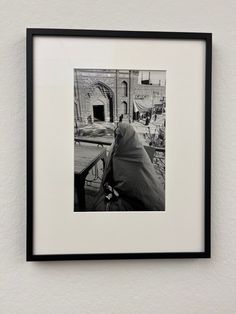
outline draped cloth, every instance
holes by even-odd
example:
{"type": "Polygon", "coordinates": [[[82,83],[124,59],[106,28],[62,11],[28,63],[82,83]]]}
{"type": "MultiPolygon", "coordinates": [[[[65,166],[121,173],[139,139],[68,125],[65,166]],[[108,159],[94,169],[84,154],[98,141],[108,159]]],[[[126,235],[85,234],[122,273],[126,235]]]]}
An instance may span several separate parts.
{"type": "Polygon", "coordinates": [[[107,164],[105,169],[101,186],[99,192],[95,201],[93,210],[98,211],[110,210],[111,211],[147,211],[151,210],[156,211],[161,211],[165,210],[164,191],[150,159],[138,137],[138,135],[130,124],[123,123],[119,123],[116,133],[115,141],[110,151],[107,164]],[[116,199],[111,199],[108,203],[105,198],[105,192],[104,185],[107,183],[119,193],[119,197],[116,199]]]}
{"type": "Polygon", "coordinates": [[[148,98],[142,99],[136,99],[133,101],[134,111],[135,112],[139,111],[140,112],[146,112],[153,108],[152,100],[149,96],[148,98]]]}

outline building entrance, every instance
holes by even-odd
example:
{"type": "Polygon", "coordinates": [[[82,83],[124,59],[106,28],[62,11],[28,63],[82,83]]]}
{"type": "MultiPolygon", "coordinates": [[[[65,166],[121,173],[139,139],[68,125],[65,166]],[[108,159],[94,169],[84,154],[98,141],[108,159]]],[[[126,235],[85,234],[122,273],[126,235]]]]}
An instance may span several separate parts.
{"type": "Polygon", "coordinates": [[[94,121],[96,122],[97,121],[105,121],[104,110],[104,105],[94,105],[93,108],[94,121]]]}

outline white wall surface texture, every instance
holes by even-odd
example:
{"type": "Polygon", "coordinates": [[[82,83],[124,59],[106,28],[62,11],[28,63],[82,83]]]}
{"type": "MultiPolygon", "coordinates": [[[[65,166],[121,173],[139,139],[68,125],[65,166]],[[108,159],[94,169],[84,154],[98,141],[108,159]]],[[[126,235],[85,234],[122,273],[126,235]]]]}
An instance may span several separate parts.
{"type": "Polygon", "coordinates": [[[235,205],[236,201],[236,140],[236,98],[235,94],[236,78],[235,64],[236,48],[236,2],[232,0],[225,1],[217,0],[144,1],[74,0],[29,0],[0,0],[0,130],[0,313],[6,314],[19,313],[79,313],[83,314],[92,313],[172,313],[176,314],[193,313],[236,313],[236,251],[235,247],[236,229],[235,205]],[[59,28],[71,28],[171,31],[213,32],[213,52],[212,169],[212,259],[174,260],[92,261],[25,263],[26,179],[26,92],[25,31],[26,27],[59,28]]]}

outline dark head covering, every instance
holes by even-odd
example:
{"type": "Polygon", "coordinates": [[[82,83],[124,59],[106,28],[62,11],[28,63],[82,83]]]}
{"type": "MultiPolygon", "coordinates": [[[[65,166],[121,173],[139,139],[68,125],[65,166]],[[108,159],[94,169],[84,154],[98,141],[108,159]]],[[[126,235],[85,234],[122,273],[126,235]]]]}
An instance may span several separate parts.
{"type": "Polygon", "coordinates": [[[118,211],[127,210],[139,211],[156,210],[156,211],[165,210],[164,194],[163,190],[152,163],[148,155],[139,139],[138,135],[130,124],[120,123],[117,128],[115,141],[108,158],[108,163],[104,173],[103,180],[99,194],[95,204],[94,209],[99,211],[106,210],[118,211]],[[108,205],[105,199],[104,184],[107,183],[119,193],[119,198],[111,200],[108,205]]]}

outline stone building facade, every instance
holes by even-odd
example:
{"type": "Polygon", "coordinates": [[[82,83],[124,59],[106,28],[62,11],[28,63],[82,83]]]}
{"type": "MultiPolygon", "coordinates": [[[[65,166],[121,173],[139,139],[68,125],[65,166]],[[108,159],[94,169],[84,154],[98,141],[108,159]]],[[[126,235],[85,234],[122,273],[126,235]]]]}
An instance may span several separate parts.
{"type": "Polygon", "coordinates": [[[150,83],[150,80],[140,80],[140,71],[130,70],[102,70],[74,69],[74,88],[75,120],[86,123],[91,122],[102,121],[111,122],[118,121],[121,114],[123,114],[124,119],[133,119],[134,113],[137,108],[133,105],[136,103],[148,102],[154,105],[159,102],[165,95],[165,73],[160,74],[161,78],[157,84],[150,83]]]}

